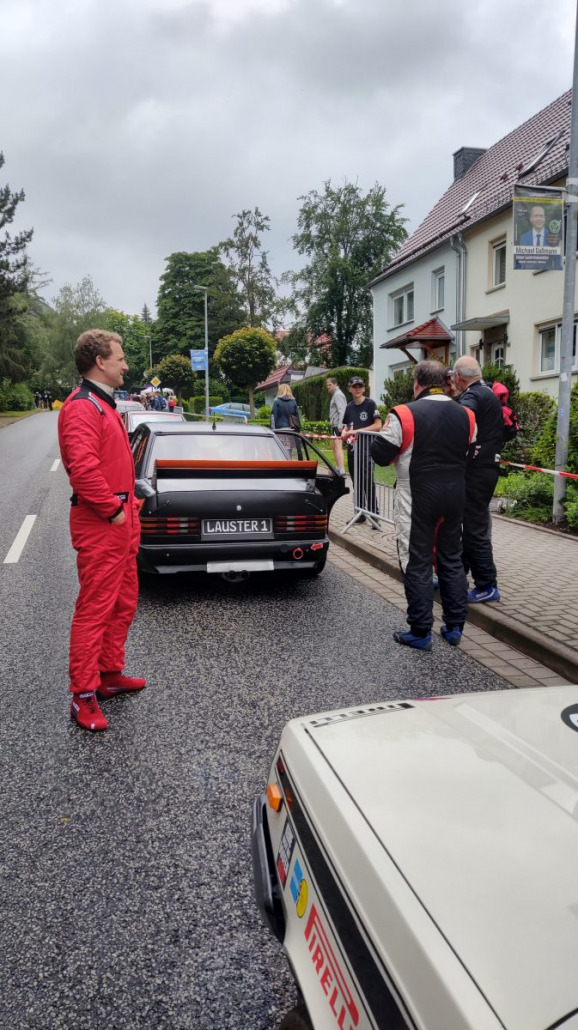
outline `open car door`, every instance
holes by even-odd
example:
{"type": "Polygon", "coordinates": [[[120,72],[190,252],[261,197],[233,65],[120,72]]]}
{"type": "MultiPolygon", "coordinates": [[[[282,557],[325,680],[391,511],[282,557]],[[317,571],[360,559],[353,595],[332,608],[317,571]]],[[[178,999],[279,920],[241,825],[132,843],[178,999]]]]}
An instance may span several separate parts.
{"type": "Polygon", "coordinates": [[[340,497],[349,492],[344,480],[337,470],[315,443],[303,435],[292,430],[280,430],[274,431],[288,452],[288,457],[293,460],[306,461],[317,461],[316,483],[319,490],[326,500],[329,514],[333,505],[340,497]]]}

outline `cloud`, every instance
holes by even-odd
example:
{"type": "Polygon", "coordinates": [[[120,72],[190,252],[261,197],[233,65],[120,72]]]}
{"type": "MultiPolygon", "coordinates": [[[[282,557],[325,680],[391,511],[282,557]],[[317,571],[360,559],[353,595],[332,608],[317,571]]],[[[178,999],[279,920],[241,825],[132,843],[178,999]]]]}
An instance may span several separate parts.
{"type": "Polygon", "coordinates": [[[356,179],[364,189],[378,181],[386,185],[390,204],[405,203],[405,212],[415,227],[451,182],[453,152],[463,145],[488,146],[569,87],[571,81],[574,5],[562,0],[553,16],[539,0],[528,0],[523,9],[486,0],[470,6],[454,0],[260,0],[79,0],[4,0],[0,58],[0,94],[4,99],[0,146],[6,157],[2,180],[26,191],[26,203],[19,208],[19,227],[35,226],[31,258],[54,278],[52,293],[89,272],[108,303],[129,313],[154,304],[165,257],[173,251],[205,249],[230,234],[234,212],[257,205],[272,218],[267,242],[276,272],[298,265],[290,243],[299,207],[297,198],[327,180],[356,179]]]}

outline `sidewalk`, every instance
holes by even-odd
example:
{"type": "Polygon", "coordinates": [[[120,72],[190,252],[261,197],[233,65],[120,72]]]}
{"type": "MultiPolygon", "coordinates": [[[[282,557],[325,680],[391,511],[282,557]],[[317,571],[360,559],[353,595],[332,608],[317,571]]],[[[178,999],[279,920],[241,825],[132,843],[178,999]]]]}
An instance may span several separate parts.
{"type": "MultiPolygon", "coordinates": [[[[465,638],[469,627],[478,627],[502,643],[507,644],[547,667],[571,682],[578,683],[578,539],[493,514],[492,519],[492,535],[501,599],[499,603],[470,605],[465,638]]],[[[330,540],[396,580],[401,580],[393,528],[390,523],[381,523],[381,532],[372,531],[368,524],[354,525],[344,536],[341,531],[353,514],[352,493],[336,502],[331,515],[330,540]]],[[[442,613],[436,603],[436,617],[442,613]]]]}

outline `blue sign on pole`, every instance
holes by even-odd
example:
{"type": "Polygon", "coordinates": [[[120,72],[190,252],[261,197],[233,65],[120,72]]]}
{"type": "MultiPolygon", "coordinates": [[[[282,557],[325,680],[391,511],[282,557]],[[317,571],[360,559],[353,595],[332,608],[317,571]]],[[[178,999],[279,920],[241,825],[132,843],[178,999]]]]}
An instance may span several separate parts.
{"type": "Polygon", "coordinates": [[[192,371],[206,371],[206,353],[204,349],[198,350],[191,349],[190,351],[192,371]]]}

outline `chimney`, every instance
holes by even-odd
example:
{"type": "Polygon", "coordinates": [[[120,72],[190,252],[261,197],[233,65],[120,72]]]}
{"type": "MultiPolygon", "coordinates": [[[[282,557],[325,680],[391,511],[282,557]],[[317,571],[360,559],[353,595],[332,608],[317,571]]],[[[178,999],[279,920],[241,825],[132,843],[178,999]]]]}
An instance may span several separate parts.
{"type": "Polygon", "coordinates": [[[486,151],[485,149],[466,147],[462,147],[453,154],[454,168],[454,181],[462,177],[469,169],[486,151]]]}

